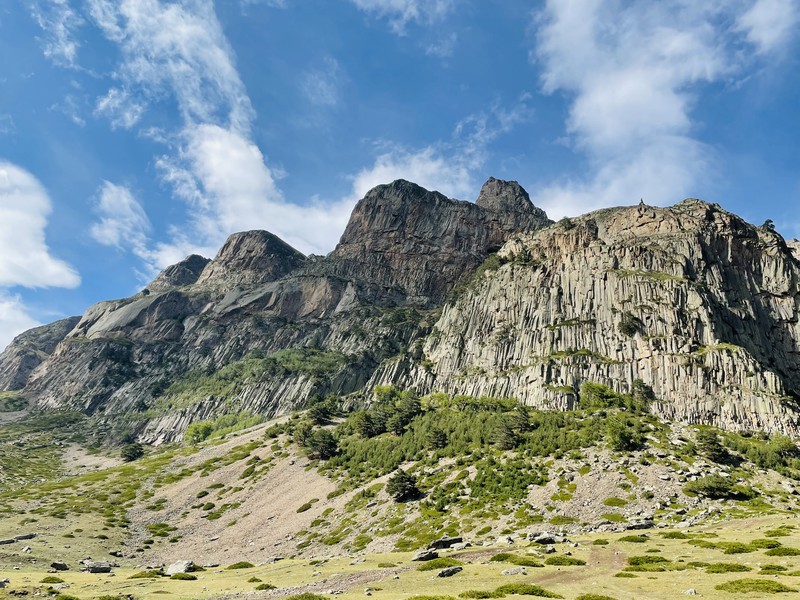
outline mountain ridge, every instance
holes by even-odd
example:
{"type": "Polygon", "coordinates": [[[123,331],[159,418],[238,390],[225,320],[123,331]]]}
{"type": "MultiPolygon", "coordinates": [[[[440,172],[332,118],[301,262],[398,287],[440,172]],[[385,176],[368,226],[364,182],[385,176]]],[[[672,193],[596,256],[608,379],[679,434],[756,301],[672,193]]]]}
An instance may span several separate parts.
{"type": "MultiPolygon", "coordinates": [[[[568,409],[578,401],[583,383],[601,383],[624,393],[639,379],[655,394],[654,410],[664,418],[713,424],[728,429],[764,429],[797,435],[800,389],[798,309],[800,266],[792,249],[770,226],[755,227],[717,205],[690,198],[666,209],[644,205],[604,209],[553,224],[518,183],[490,178],[475,203],[453,200],[401,179],[372,189],[357,205],[337,247],[326,257],[305,257],[269,232],[243,232],[230,237],[213,261],[195,256],[167,269],[136,297],[93,305],[26,377],[22,393],[42,409],[69,408],[96,415],[117,437],[132,436],[155,444],[178,438],[191,422],[231,413],[256,414],[268,418],[302,407],[311,399],[331,394],[366,399],[374,385],[394,384],[424,393],[437,392],[514,397],[538,408],[568,409]],[[222,383],[229,372],[242,378],[234,384],[222,383]]],[[[0,361],[0,372],[10,371],[19,343],[13,342],[0,361]]]]}

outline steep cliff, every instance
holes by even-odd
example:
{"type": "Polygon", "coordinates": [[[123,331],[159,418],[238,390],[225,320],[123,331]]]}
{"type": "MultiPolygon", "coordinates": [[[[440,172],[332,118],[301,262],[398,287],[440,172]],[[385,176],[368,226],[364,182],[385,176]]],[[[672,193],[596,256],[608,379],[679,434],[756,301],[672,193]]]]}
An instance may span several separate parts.
{"type": "Polygon", "coordinates": [[[755,227],[715,205],[689,199],[670,208],[634,207],[603,210],[513,239],[498,252],[499,260],[471,283],[456,300],[447,304],[424,345],[424,364],[388,366],[374,381],[389,380],[420,389],[517,398],[533,406],[566,409],[575,405],[583,382],[603,383],[626,393],[637,379],[653,390],[652,411],[668,419],[713,424],[732,429],[762,429],[797,434],[800,393],[800,328],[798,321],[800,264],[781,237],[770,229],[755,227]]]}
{"type": "Polygon", "coordinates": [[[81,317],[72,317],[28,330],[16,337],[0,356],[0,390],[18,390],[24,387],[32,371],[42,363],[55,349],[77,323],[81,317]]]}

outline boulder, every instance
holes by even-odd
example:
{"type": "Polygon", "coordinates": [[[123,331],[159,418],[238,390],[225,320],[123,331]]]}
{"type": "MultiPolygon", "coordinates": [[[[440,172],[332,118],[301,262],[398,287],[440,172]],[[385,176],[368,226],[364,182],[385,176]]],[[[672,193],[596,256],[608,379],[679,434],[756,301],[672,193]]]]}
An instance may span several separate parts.
{"type": "Polygon", "coordinates": [[[168,576],[180,573],[187,573],[191,572],[194,567],[194,562],[190,560],[180,560],[169,565],[164,573],[168,576]]]}
{"type": "Polygon", "coordinates": [[[65,571],[69,570],[69,567],[67,563],[59,561],[55,561],[50,564],[51,569],[53,569],[56,571],[65,571]]]}
{"type": "Polygon", "coordinates": [[[526,575],[528,570],[524,567],[515,567],[502,571],[502,575],[526,575]]]}
{"type": "Polygon", "coordinates": [[[420,562],[432,560],[438,558],[438,553],[434,550],[427,549],[419,552],[412,557],[411,561],[420,561],[420,562]]]}
{"type": "Polygon", "coordinates": [[[459,566],[452,566],[454,567],[449,567],[441,570],[437,573],[437,577],[445,578],[446,577],[450,577],[455,575],[463,570],[463,568],[459,566]]]}
{"type": "Polygon", "coordinates": [[[105,573],[111,573],[112,569],[112,564],[108,562],[102,561],[89,561],[84,564],[84,570],[90,573],[96,574],[105,573]]]}
{"type": "Polygon", "coordinates": [[[461,536],[447,537],[444,536],[439,539],[433,541],[428,545],[428,549],[444,549],[452,547],[453,545],[463,543],[463,539],[461,536]]]}

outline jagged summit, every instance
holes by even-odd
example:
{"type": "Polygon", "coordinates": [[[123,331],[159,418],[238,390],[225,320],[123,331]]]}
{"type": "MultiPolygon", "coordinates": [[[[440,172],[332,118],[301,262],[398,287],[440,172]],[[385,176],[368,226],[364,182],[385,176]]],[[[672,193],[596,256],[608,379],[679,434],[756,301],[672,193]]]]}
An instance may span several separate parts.
{"type": "Polygon", "coordinates": [[[165,269],[148,285],[146,289],[151,292],[165,291],[171,288],[178,287],[195,283],[204,269],[211,261],[210,259],[194,254],[187,257],[179,263],[170,266],[165,269]]]}
{"type": "Polygon", "coordinates": [[[306,259],[304,255],[273,234],[262,230],[254,230],[234,234],[229,237],[216,256],[204,269],[197,280],[197,284],[222,284],[227,285],[258,284],[277,280],[301,266],[306,259]]]}

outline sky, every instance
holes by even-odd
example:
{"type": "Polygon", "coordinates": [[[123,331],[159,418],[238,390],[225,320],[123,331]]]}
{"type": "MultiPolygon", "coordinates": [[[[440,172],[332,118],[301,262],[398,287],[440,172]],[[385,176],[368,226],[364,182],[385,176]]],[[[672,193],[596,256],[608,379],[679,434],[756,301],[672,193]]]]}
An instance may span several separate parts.
{"type": "Polygon", "coordinates": [[[0,349],[22,330],[83,312],[94,302],[132,295],[164,268],[195,252],[212,258],[229,234],[253,228],[271,231],[304,253],[325,254],[333,249],[356,201],[375,185],[403,178],[458,199],[474,200],[487,177],[518,180],[553,219],[602,207],[635,204],[671,205],[689,196],[715,202],[758,225],[770,218],[787,239],[800,234],[800,0],[348,0],[0,0],[0,349]]]}

